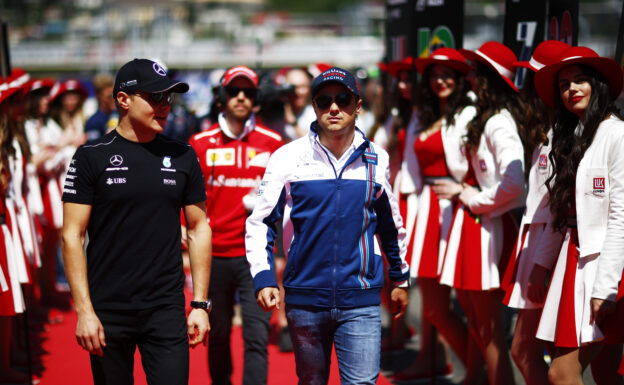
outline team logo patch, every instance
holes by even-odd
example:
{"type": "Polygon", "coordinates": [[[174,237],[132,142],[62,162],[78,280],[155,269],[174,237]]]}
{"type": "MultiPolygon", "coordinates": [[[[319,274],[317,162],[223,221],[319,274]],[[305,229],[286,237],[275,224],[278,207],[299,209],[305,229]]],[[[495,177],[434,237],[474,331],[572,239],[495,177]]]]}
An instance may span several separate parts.
{"type": "Polygon", "coordinates": [[[545,154],[540,154],[538,163],[538,167],[541,169],[546,169],[547,167],[548,162],[547,157],[545,154]]]}
{"type": "Polygon", "coordinates": [[[217,148],[215,149],[208,149],[206,152],[206,166],[231,166],[235,165],[235,148],[217,148]]]}
{"type": "Polygon", "coordinates": [[[594,177],[593,180],[593,192],[596,193],[604,193],[605,189],[605,178],[603,177],[594,177]]]}
{"type": "Polygon", "coordinates": [[[479,165],[482,172],[483,170],[483,172],[487,171],[487,168],[485,160],[481,159],[479,161],[479,165]]]}
{"type": "Polygon", "coordinates": [[[171,167],[171,157],[167,156],[166,155],[163,159],[163,163],[162,163],[164,167],[171,167]]]}
{"type": "Polygon", "coordinates": [[[378,163],[378,156],[376,153],[372,153],[368,152],[365,151],[363,155],[363,161],[370,164],[377,165],[378,163]]]}
{"type": "Polygon", "coordinates": [[[115,154],[117,155],[113,155],[109,160],[111,165],[115,166],[119,166],[123,163],[123,159],[122,156],[115,154]]]}
{"type": "Polygon", "coordinates": [[[158,63],[154,62],[153,64],[153,68],[156,73],[161,76],[166,76],[166,72],[164,68],[158,63]]]}

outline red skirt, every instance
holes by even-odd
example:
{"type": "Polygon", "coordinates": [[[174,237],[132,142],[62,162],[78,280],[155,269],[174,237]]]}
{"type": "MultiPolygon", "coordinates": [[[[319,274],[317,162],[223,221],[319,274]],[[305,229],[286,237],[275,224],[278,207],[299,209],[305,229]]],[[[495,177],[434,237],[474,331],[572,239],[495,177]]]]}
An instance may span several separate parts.
{"type": "Polygon", "coordinates": [[[0,316],[14,316],[16,314],[12,289],[11,280],[17,278],[12,278],[9,274],[9,268],[7,258],[7,251],[4,236],[4,232],[0,228],[0,266],[2,271],[3,277],[7,284],[5,291],[0,290],[0,316]]]}
{"type": "Polygon", "coordinates": [[[410,264],[412,277],[439,278],[446,247],[446,242],[453,219],[454,206],[451,200],[440,200],[433,190],[429,185],[425,185],[422,190],[418,198],[418,210],[408,253],[411,260],[410,264]]]}
{"type": "Polygon", "coordinates": [[[511,213],[506,213],[501,216],[492,218],[488,215],[476,216],[462,205],[458,205],[449,235],[440,278],[440,283],[462,290],[477,290],[482,291],[500,288],[502,272],[506,269],[518,232],[518,223],[511,213]]]}
{"type": "Polygon", "coordinates": [[[624,331],[621,325],[624,314],[624,280],[620,281],[617,297],[616,312],[608,317],[604,322],[598,325],[590,322],[590,315],[591,311],[590,300],[598,263],[599,255],[584,256],[582,263],[579,263],[579,248],[578,233],[576,228],[569,228],[565,238],[551,280],[537,332],[537,338],[554,342],[555,346],[560,347],[577,348],[585,344],[596,342],[611,344],[616,344],[624,342],[624,331]]]}

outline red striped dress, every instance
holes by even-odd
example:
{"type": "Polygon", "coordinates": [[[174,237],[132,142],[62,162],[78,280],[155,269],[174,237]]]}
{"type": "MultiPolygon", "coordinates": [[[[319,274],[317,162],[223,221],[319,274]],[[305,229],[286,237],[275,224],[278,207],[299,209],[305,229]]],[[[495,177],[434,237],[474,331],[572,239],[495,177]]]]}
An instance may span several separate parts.
{"type": "Polygon", "coordinates": [[[24,303],[19,280],[19,275],[17,267],[16,255],[13,248],[13,238],[8,227],[4,222],[6,221],[6,214],[5,197],[0,195],[0,233],[0,316],[11,316],[24,311],[24,303]]]}
{"type": "Polygon", "coordinates": [[[584,257],[583,261],[579,261],[579,240],[577,226],[570,226],[567,231],[560,250],[559,255],[550,283],[544,307],[537,332],[537,338],[553,342],[556,347],[578,348],[584,344],[599,341],[610,344],[624,343],[624,330],[621,323],[624,318],[624,279],[620,280],[619,290],[618,288],[616,313],[611,315],[600,325],[589,323],[590,301],[594,280],[600,278],[595,276],[600,255],[596,254],[584,257]]]}
{"type": "Polygon", "coordinates": [[[414,140],[414,150],[420,164],[424,182],[422,190],[418,196],[418,203],[419,207],[413,231],[412,240],[409,245],[407,253],[411,258],[411,276],[416,277],[438,278],[440,274],[444,252],[446,248],[446,240],[453,217],[454,206],[451,200],[444,199],[440,200],[431,187],[431,183],[437,178],[451,178],[446,163],[441,129],[424,139],[419,136],[414,140]]]}
{"type": "MultiPolygon", "coordinates": [[[[518,233],[518,225],[516,220],[510,212],[492,218],[488,214],[476,216],[462,204],[458,204],[456,208],[449,235],[440,278],[440,283],[462,290],[475,290],[482,291],[500,288],[501,275],[505,270],[518,233]]],[[[464,182],[473,186],[478,186],[471,162],[464,182]]]]}

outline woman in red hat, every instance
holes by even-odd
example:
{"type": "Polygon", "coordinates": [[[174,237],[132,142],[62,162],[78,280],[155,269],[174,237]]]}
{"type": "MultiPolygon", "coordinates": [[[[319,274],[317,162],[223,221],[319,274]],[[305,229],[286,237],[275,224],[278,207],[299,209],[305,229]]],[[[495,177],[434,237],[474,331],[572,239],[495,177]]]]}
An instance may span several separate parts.
{"type": "Polygon", "coordinates": [[[519,310],[511,350],[512,357],[527,383],[538,385],[548,385],[548,367],[543,359],[544,345],[535,336],[546,292],[546,272],[552,268],[562,238],[560,233],[552,229],[547,190],[545,182],[551,168],[548,158],[553,133],[550,129],[551,111],[540,99],[534,86],[534,74],[546,65],[556,62],[561,52],[571,46],[560,41],[548,40],[538,45],[529,61],[514,62],[515,67],[526,68],[521,97],[524,108],[525,125],[531,128],[529,139],[524,142],[525,154],[532,152],[532,158],[524,161],[531,164],[528,180],[528,190],[526,208],[521,221],[520,232],[503,280],[502,286],[506,292],[503,304],[519,310]]]}
{"type": "MultiPolygon", "coordinates": [[[[384,93],[388,96],[379,100],[381,104],[376,114],[375,122],[367,134],[368,138],[385,149],[390,154],[390,179],[395,190],[400,189],[399,199],[400,211],[403,219],[415,216],[416,207],[415,202],[410,200],[412,195],[409,186],[406,193],[403,187],[410,184],[404,172],[400,170],[403,163],[412,161],[411,157],[405,158],[406,132],[415,125],[414,110],[412,99],[412,74],[414,69],[411,56],[401,60],[388,63],[380,63],[380,69],[390,75],[392,86],[384,93]]],[[[383,339],[381,347],[383,351],[403,350],[406,340],[410,338],[413,331],[407,323],[406,317],[392,320],[388,336],[383,339]]],[[[382,296],[385,305],[389,304],[390,300],[389,293],[392,287],[388,286],[382,296]]]]}
{"type": "Polygon", "coordinates": [[[475,51],[460,50],[465,57],[476,64],[476,74],[473,85],[477,96],[476,107],[476,117],[468,124],[465,145],[466,155],[469,161],[469,168],[459,195],[460,204],[454,218],[448,241],[440,282],[456,288],[459,300],[467,316],[471,335],[475,337],[485,359],[491,384],[513,384],[513,376],[505,339],[502,318],[502,299],[503,293],[500,289],[500,280],[517,235],[517,221],[510,211],[524,205],[524,149],[518,133],[524,131],[520,118],[521,114],[516,88],[513,82],[514,70],[512,63],[518,60],[510,49],[497,42],[487,42],[475,51]]]}
{"type": "Polygon", "coordinates": [[[25,118],[24,127],[32,156],[32,160],[38,176],[40,185],[39,194],[35,194],[36,188],[33,183],[30,191],[34,193],[29,198],[28,202],[33,213],[37,214],[38,223],[42,233],[41,258],[42,265],[41,286],[41,298],[43,303],[49,305],[67,305],[67,299],[56,289],[57,267],[57,254],[60,238],[60,230],[62,223],[61,180],[68,162],[73,153],[73,147],[69,146],[64,139],[63,129],[51,118],[50,103],[50,94],[55,85],[52,79],[40,79],[29,82],[25,98],[25,118]]]}
{"type": "MultiPolygon", "coordinates": [[[[411,275],[416,278],[422,295],[423,315],[434,325],[456,353],[467,370],[465,383],[473,383],[482,372],[482,359],[468,359],[470,341],[465,323],[450,308],[450,287],[442,285],[438,281],[448,233],[453,217],[456,196],[462,188],[460,183],[464,178],[468,169],[468,163],[461,150],[467,124],[474,118],[476,111],[468,94],[470,86],[465,77],[471,70],[470,66],[458,51],[450,48],[438,48],[427,58],[415,59],[415,64],[422,77],[416,107],[418,112],[415,132],[407,150],[416,155],[419,168],[412,171],[411,179],[418,196],[418,213],[414,224],[408,223],[413,229],[408,253],[411,257],[411,275]]],[[[421,377],[429,370],[432,348],[429,336],[424,333],[421,337],[421,351],[416,361],[408,368],[394,375],[395,380],[409,380],[421,377]]],[[[446,353],[443,349],[437,356],[445,362],[446,353]]],[[[445,374],[450,374],[451,368],[447,366],[445,374]]],[[[481,354],[475,349],[478,358],[481,354]]]]}
{"type": "Polygon", "coordinates": [[[23,260],[19,261],[13,247],[13,237],[6,223],[6,200],[11,180],[9,158],[14,154],[12,132],[9,128],[9,101],[11,96],[18,92],[18,88],[10,88],[7,83],[0,83],[0,383],[27,383],[28,376],[15,370],[11,366],[11,353],[10,346],[12,331],[13,319],[15,315],[24,311],[24,303],[20,283],[20,274],[18,266],[23,260]]]}
{"type": "Polygon", "coordinates": [[[84,131],[84,127],[86,120],[83,111],[83,104],[88,95],[85,89],[79,81],[75,79],[69,79],[54,85],[50,92],[50,99],[52,116],[63,129],[62,145],[71,145],[76,148],[80,145],[85,143],[86,139],[84,131]]]}
{"type": "Polygon", "coordinates": [[[572,47],[562,53],[557,63],[542,68],[535,76],[535,85],[542,100],[555,109],[551,157],[553,171],[547,182],[553,226],[565,235],[551,279],[537,333],[538,338],[553,342],[555,347],[552,363],[548,375],[552,384],[582,383],[582,372],[591,361],[593,378],[600,384],[622,383],[616,372],[622,355],[624,303],[621,299],[624,293],[622,274],[624,263],[622,252],[624,246],[624,123],[618,115],[613,102],[622,89],[622,72],[618,63],[609,58],[601,57],[587,47],[572,47]]]}

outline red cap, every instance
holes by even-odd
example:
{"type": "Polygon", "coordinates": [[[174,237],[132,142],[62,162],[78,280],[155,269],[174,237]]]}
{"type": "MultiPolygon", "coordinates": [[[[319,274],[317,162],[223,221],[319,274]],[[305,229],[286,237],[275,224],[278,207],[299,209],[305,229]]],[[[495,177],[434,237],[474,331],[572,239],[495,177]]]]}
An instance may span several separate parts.
{"type": "Polygon", "coordinates": [[[246,66],[241,65],[235,66],[228,69],[223,76],[222,86],[226,86],[234,79],[238,77],[244,77],[251,81],[255,88],[259,87],[258,86],[258,77],[256,73],[250,68],[246,66]]]}

